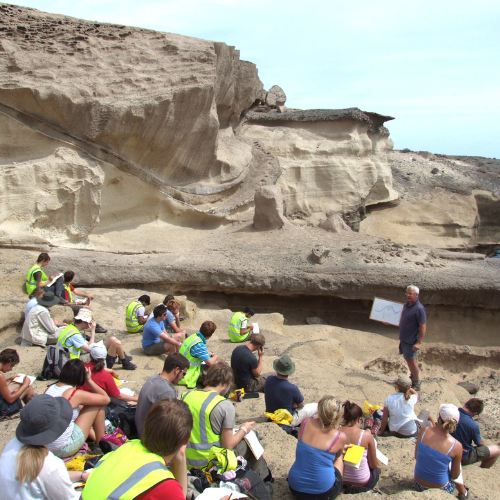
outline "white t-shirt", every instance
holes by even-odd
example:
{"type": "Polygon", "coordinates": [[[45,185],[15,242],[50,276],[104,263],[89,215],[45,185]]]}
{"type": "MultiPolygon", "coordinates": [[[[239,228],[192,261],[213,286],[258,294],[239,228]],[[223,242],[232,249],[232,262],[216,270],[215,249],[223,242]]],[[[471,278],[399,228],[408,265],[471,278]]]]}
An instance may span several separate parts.
{"type": "Polygon", "coordinates": [[[414,407],[418,400],[417,395],[412,394],[407,402],[404,393],[398,392],[387,397],[383,406],[389,409],[389,430],[393,432],[397,432],[401,434],[409,436],[413,434],[418,430],[415,422],[418,419],[414,411],[414,407]]]}
{"type": "Polygon", "coordinates": [[[80,493],[75,491],[63,461],[50,452],[45,459],[43,467],[40,473],[33,483],[20,483],[15,479],[17,470],[16,461],[17,454],[23,445],[15,437],[6,445],[0,458],[0,477],[1,491],[0,498],[5,499],[28,500],[76,500],[80,497],[80,493]]]}

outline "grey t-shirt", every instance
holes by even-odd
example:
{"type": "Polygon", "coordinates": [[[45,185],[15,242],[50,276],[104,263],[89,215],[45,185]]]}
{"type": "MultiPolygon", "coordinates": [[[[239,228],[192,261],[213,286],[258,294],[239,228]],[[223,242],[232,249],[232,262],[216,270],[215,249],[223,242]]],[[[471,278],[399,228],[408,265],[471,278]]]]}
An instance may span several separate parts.
{"type": "Polygon", "coordinates": [[[174,387],[166,380],[159,375],[153,375],[144,384],[139,394],[136,412],[135,421],[139,437],[141,436],[144,426],[147,413],[153,404],[157,401],[166,398],[177,398],[177,389],[174,387]]]}
{"type": "Polygon", "coordinates": [[[233,429],[235,424],[235,411],[234,406],[232,402],[228,400],[224,400],[217,404],[214,408],[210,414],[210,422],[212,429],[215,434],[220,435],[223,429],[233,429]]]}

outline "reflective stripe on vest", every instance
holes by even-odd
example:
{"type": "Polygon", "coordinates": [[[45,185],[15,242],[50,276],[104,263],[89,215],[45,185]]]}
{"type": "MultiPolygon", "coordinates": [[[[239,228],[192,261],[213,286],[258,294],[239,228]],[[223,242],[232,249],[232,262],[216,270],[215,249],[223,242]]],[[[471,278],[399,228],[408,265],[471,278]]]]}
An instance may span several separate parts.
{"type": "Polygon", "coordinates": [[[241,325],[244,320],[248,319],[243,312],[236,312],[232,317],[229,326],[228,331],[229,337],[232,342],[240,342],[246,339],[250,332],[242,335],[240,333],[241,329],[241,325]]]}
{"type": "Polygon", "coordinates": [[[186,450],[186,460],[188,468],[197,467],[202,467],[207,466],[210,449],[214,446],[221,447],[220,435],[215,434],[212,429],[210,422],[210,414],[215,406],[220,402],[226,400],[215,391],[194,390],[183,394],[181,398],[188,404],[193,417],[193,427],[186,450]]]}
{"type": "Polygon", "coordinates": [[[64,288],[65,288],[68,294],[68,301],[71,303],[73,303],[73,298],[71,289],[69,285],[64,284],[64,288]]]}
{"type": "Polygon", "coordinates": [[[194,388],[199,377],[201,370],[201,366],[202,362],[199,358],[195,357],[191,354],[191,348],[199,343],[203,342],[197,334],[193,334],[186,339],[183,343],[179,351],[179,353],[183,355],[188,359],[190,366],[184,377],[177,383],[180,385],[185,385],[189,388],[194,388]]]}
{"type": "Polygon", "coordinates": [[[76,334],[80,334],[80,329],[79,331],[72,323],[62,330],[58,339],[57,344],[64,347],[68,349],[70,354],[70,358],[74,359],[76,358],[80,358],[81,352],[81,348],[76,348],[74,345],[70,346],[67,345],[66,342],[69,338],[76,334]]]}
{"type": "Polygon", "coordinates": [[[143,305],[137,301],[133,301],[128,305],[126,315],[126,325],[127,331],[132,332],[136,332],[140,330],[143,326],[139,322],[136,316],[137,310],[143,305]]]}
{"type": "Polygon", "coordinates": [[[92,473],[87,482],[82,495],[82,500],[132,500],[141,496],[145,493],[164,481],[174,479],[173,475],[167,468],[161,457],[148,451],[138,439],[126,443],[113,452],[105,455],[95,466],[92,473]]]}
{"type": "Polygon", "coordinates": [[[44,282],[48,280],[48,278],[43,271],[40,265],[39,264],[35,264],[29,271],[26,278],[26,285],[27,293],[30,294],[37,288],[37,282],[35,281],[33,276],[35,272],[41,272],[42,274],[41,281],[44,282]]]}

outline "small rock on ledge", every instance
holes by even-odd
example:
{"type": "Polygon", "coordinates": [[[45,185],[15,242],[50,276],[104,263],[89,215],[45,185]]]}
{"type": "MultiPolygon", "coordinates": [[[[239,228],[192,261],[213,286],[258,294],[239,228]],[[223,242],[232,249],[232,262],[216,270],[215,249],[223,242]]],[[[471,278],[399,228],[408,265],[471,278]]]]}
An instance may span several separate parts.
{"type": "Polygon", "coordinates": [[[316,245],[312,250],[311,256],[314,262],[321,264],[328,258],[330,257],[331,251],[329,248],[323,245],[316,245]]]}

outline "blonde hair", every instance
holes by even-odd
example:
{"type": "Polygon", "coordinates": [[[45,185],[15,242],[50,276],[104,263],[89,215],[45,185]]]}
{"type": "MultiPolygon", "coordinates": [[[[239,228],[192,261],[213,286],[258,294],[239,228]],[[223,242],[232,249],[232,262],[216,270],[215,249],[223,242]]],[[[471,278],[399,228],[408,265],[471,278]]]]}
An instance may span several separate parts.
{"type": "Polygon", "coordinates": [[[318,417],[323,431],[329,432],[331,430],[335,428],[339,425],[341,417],[341,402],[332,395],[324,395],[318,403],[318,417]]]}
{"type": "Polygon", "coordinates": [[[410,399],[411,393],[410,391],[411,387],[406,388],[399,386],[397,382],[396,381],[395,385],[398,392],[404,393],[405,399],[405,401],[408,401],[410,399]]]}
{"type": "Polygon", "coordinates": [[[49,452],[48,448],[44,446],[23,445],[17,455],[17,471],[16,480],[20,483],[28,482],[29,483],[33,482],[39,475],[43,467],[45,459],[49,452]]]}
{"type": "Polygon", "coordinates": [[[440,416],[441,422],[441,427],[448,433],[453,433],[457,427],[458,423],[454,418],[448,418],[444,421],[440,416]]]}

